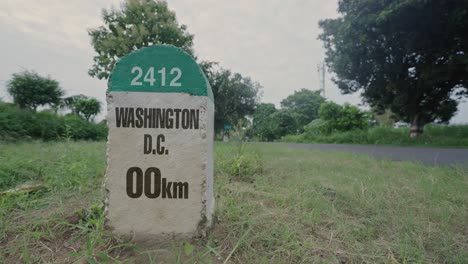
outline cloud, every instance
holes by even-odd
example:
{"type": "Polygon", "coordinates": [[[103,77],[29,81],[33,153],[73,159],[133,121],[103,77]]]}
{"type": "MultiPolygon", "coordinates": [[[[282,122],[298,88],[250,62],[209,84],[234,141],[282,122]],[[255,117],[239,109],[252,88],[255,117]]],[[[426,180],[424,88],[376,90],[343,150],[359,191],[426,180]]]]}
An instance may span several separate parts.
{"type": "MultiPolygon", "coordinates": [[[[279,104],[281,100],[296,90],[303,88],[315,90],[319,87],[317,64],[323,61],[324,51],[322,44],[317,38],[320,33],[318,20],[336,17],[337,1],[311,0],[244,0],[230,1],[208,0],[169,0],[168,4],[171,10],[175,11],[179,22],[188,26],[189,32],[195,35],[195,52],[202,59],[220,62],[221,66],[250,77],[264,86],[263,101],[279,104]]],[[[102,26],[101,13],[102,8],[119,7],[121,0],[76,0],[72,1],[54,0],[2,0],[0,4],[0,32],[5,40],[0,43],[0,56],[3,60],[0,66],[0,80],[6,80],[13,72],[23,68],[32,68],[62,80],[64,87],[74,93],[82,93],[97,97],[104,102],[105,81],[98,81],[87,76],[86,71],[91,65],[94,54],[86,29],[102,26]]],[[[331,74],[327,74],[327,98],[340,103],[349,102],[356,104],[360,102],[359,95],[342,95],[336,86],[331,81],[331,74]]],[[[455,120],[468,122],[468,108],[465,102],[455,120]]]]}
{"type": "Polygon", "coordinates": [[[106,1],[106,5],[102,5],[102,1],[74,1],[52,0],[26,1],[28,0],[9,0],[0,2],[0,24],[13,30],[21,32],[28,35],[33,38],[38,42],[53,48],[89,50],[91,48],[89,44],[89,38],[87,34],[87,29],[101,25],[100,11],[103,7],[107,7],[113,4],[118,4],[119,1],[106,1]],[[96,2],[101,3],[101,6],[96,4],[96,2]]]}
{"type": "MultiPolygon", "coordinates": [[[[317,38],[320,31],[317,23],[321,19],[336,17],[337,2],[333,1],[294,1],[266,0],[255,1],[243,0],[226,2],[222,1],[203,1],[175,0],[170,2],[170,7],[176,11],[179,21],[188,25],[190,32],[195,33],[195,49],[201,58],[211,60],[219,61],[223,66],[250,76],[264,86],[264,101],[277,103],[297,89],[304,88],[315,90],[319,87],[317,64],[323,60],[324,52],[322,44],[317,38]]],[[[348,101],[354,103],[361,102],[357,95],[345,96],[341,95],[335,85],[328,79],[327,86],[332,99],[341,102],[348,101]]]]}

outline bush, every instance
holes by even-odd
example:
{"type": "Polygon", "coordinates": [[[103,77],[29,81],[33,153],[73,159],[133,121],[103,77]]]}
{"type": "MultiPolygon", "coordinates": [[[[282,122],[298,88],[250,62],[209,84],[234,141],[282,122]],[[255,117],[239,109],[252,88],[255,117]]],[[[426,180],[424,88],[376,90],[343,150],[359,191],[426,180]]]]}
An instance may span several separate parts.
{"type": "Polygon", "coordinates": [[[355,130],[340,132],[335,132],[330,134],[320,133],[320,123],[317,123],[306,126],[305,132],[298,136],[286,136],[281,140],[287,142],[310,143],[338,143],[359,144],[382,145],[415,145],[436,146],[459,147],[468,147],[468,125],[456,125],[452,126],[431,124],[426,126],[423,134],[415,139],[409,138],[409,128],[393,128],[381,126],[374,127],[367,130],[355,130]]]}
{"type": "Polygon", "coordinates": [[[327,134],[329,129],[329,125],[327,121],[320,119],[316,119],[314,120],[306,126],[304,128],[304,132],[309,135],[320,135],[327,134]]]}
{"type": "Polygon", "coordinates": [[[322,132],[332,133],[333,132],[342,131],[359,130],[368,128],[368,116],[367,112],[361,111],[358,107],[347,104],[345,104],[342,106],[332,102],[327,102],[321,104],[319,111],[319,118],[327,123],[323,123],[322,132]]]}
{"type": "Polygon", "coordinates": [[[18,109],[15,105],[6,103],[0,103],[0,140],[7,140],[30,139],[55,140],[59,139],[88,140],[102,140],[106,138],[107,134],[107,127],[102,124],[91,123],[77,116],[59,116],[50,111],[36,112],[28,110],[18,109]]]}

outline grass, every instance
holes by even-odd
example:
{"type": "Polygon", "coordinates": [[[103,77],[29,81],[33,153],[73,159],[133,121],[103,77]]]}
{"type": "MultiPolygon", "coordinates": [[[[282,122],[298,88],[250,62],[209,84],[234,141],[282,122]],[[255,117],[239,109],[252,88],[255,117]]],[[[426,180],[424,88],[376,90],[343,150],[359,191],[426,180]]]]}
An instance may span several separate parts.
{"type": "Polygon", "coordinates": [[[145,248],[120,240],[103,228],[102,183],[105,170],[105,143],[73,142],[32,142],[15,144],[0,143],[0,191],[29,180],[43,181],[50,190],[27,194],[0,196],[0,263],[77,263],[256,263],[468,263],[468,167],[430,167],[408,162],[394,162],[343,153],[323,152],[264,145],[245,145],[241,152],[236,144],[216,143],[215,163],[217,206],[216,210],[217,222],[213,231],[206,240],[175,243],[169,249],[145,248]],[[258,157],[262,165],[251,163],[247,166],[261,166],[262,169],[246,170],[239,164],[233,172],[228,160],[240,161],[243,154],[258,157]],[[245,171],[249,177],[241,177],[245,171]]]}
{"type": "Polygon", "coordinates": [[[341,132],[336,132],[328,135],[318,133],[314,130],[306,130],[303,134],[297,135],[289,135],[284,137],[281,141],[287,142],[308,143],[325,143],[348,144],[388,145],[405,146],[420,146],[443,147],[447,147],[468,148],[468,125],[438,125],[433,124],[425,126],[424,133],[414,140],[409,137],[409,128],[394,128],[378,126],[365,130],[356,130],[341,132]]]}

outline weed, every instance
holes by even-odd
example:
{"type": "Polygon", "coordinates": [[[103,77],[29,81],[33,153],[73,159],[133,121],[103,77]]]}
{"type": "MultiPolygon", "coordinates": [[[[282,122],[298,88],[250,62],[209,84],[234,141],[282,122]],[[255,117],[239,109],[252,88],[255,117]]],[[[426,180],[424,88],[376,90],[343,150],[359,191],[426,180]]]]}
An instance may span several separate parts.
{"type": "Polygon", "coordinates": [[[238,126],[231,134],[231,142],[226,145],[230,146],[229,150],[219,154],[214,161],[216,161],[215,166],[218,172],[229,175],[233,178],[248,182],[253,182],[254,176],[261,173],[263,169],[263,163],[259,153],[253,150],[245,141],[245,133],[242,127],[238,126]]]}

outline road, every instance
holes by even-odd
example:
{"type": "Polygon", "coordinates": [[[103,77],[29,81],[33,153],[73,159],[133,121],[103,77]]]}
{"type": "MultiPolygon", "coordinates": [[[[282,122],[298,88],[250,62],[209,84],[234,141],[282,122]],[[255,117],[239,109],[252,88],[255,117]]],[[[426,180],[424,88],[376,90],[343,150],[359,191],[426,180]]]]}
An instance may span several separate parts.
{"type": "Polygon", "coordinates": [[[403,147],[383,146],[361,145],[331,144],[307,144],[285,143],[270,143],[272,144],[296,148],[313,149],[328,151],[334,151],[349,152],[368,155],[375,158],[382,159],[389,159],[399,161],[405,160],[406,161],[413,161],[420,162],[431,165],[443,165],[468,164],[468,149],[417,147],[403,147]]]}

